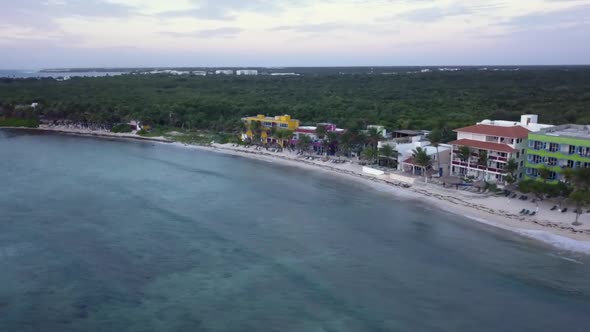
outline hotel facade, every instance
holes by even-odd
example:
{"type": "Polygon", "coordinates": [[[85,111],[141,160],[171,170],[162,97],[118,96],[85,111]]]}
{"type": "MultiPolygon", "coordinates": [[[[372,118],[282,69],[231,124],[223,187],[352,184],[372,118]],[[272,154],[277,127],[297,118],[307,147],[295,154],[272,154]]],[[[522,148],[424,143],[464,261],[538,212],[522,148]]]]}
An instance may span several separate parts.
{"type": "Polygon", "coordinates": [[[242,135],[244,140],[249,139],[251,140],[254,139],[254,134],[251,129],[252,122],[259,122],[261,125],[261,130],[260,137],[262,142],[269,143],[273,143],[273,139],[271,135],[272,128],[287,130],[294,132],[298,129],[300,125],[300,120],[292,119],[290,115],[285,115],[270,117],[263,115],[258,115],[256,116],[246,117],[241,119],[246,123],[248,128],[245,134],[242,135]]]}
{"type": "Polygon", "coordinates": [[[587,125],[580,125],[568,124],[544,129],[528,135],[528,141],[526,163],[526,178],[535,179],[539,178],[539,169],[546,168],[550,171],[548,180],[552,182],[563,181],[564,180],[562,173],[564,168],[590,168],[590,127],[587,125]]]}

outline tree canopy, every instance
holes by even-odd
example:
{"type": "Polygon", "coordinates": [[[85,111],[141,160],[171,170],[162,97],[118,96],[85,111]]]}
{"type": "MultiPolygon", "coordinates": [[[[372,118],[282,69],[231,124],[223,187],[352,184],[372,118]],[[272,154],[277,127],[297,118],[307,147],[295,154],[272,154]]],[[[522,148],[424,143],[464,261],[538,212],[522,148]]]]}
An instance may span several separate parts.
{"type": "Polygon", "coordinates": [[[590,67],[532,67],[510,72],[479,71],[475,69],[467,69],[457,72],[433,72],[425,74],[373,75],[307,75],[296,77],[259,76],[255,77],[215,76],[126,75],[114,77],[88,78],[75,78],[61,82],[50,79],[0,79],[0,116],[22,118],[40,116],[47,119],[64,119],[114,124],[131,119],[137,119],[156,125],[219,131],[236,131],[243,129],[240,118],[247,115],[264,114],[268,115],[289,114],[307,124],[326,122],[336,123],[343,128],[363,127],[369,124],[379,124],[391,129],[439,129],[443,142],[452,139],[452,129],[487,118],[517,120],[521,114],[530,113],[539,114],[543,123],[590,123],[590,113],[587,106],[590,101],[590,67]],[[17,110],[16,105],[29,105],[35,101],[41,105],[30,111],[17,110]]]}

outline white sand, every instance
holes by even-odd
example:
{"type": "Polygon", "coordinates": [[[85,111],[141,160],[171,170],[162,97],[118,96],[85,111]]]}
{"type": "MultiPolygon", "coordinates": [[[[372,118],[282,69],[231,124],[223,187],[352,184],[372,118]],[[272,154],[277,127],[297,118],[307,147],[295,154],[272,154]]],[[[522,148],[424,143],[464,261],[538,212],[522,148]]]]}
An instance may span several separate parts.
{"type": "MultiPolygon", "coordinates": [[[[590,214],[583,214],[580,218],[581,226],[571,226],[575,218],[572,206],[566,214],[550,210],[555,202],[534,202],[467,192],[432,184],[418,182],[408,189],[363,173],[362,166],[354,163],[336,164],[317,160],[313,161],[305,160],[293,153],[285,152],[275,153],[264,150],[257,151],[253,148],[234,147],[230,144],[212,144],[212,146],[199,146],[176,143],[172,145],[228,154],[304,168],[346,177],[366,184],[377,190],[390,194],[396,198],[418,200],[441,209],[476,221],[507,230],[550,244],[560,249],[590,254],[590,214]],[[518,212],[524,208],[538,213],[535,217],[521,216],[518,212]]],[[[143,137],[133,134],[117,134],[108,132],[66,128],[38,128],[42,130],[68,134],[129,139],[139,139],[170,143],[168,139],[161,137],[143,137]]]]}

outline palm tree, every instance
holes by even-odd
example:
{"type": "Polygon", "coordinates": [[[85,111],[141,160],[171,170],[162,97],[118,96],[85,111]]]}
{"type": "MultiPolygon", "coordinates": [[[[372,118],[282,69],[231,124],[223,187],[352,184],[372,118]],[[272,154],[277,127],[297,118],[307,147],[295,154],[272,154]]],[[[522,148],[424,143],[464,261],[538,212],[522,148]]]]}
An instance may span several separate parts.
{"type": "Polygon", "coordinates": [[[546,183],[550,176],[551,172],[551,171],[549,168],[544,165],[538,169],[539,178],[543,180],[543,183],[546,183]]]}
{"type": "Polygon", "coordinates": [[[282,148],[284,148],[286,144],[285,145],[286,140],[288,142],[293,136],[293,131],[286,129],[278,129],[276,132],[275,136],[276,136],[278,143],[282,148]]]}
{"type": "Polygon", "coordinates": [[[274,140],[278,142],[279,140],[278,133],[279,135],[279,129],[278,131],[277,127],[271,127],[270,130],[269,134],[271,138],[271,141],[274,140]]]}
{"type": "Polygon", "coordinates": [[[321,143],[323,148],[326,155],[326,159],[328,157],[329,149],[331,145],[331,142],[327,139],[323,139],[321,143]]]}
{"type": "Polygon", "coordinates": [[[468,173],[469,175],[469,167],[470,167],[469,163],[469,159],[471,159],[471,148],[468,148],[470,147],[464,145],[464,146],[459,147],[459,159],[465,163],[467,163],[467,172],[465,173],[466,177],[468,173]]]}
{"type": "Polygon", "coordinates": [[[480,150],[479,155],[478,161],[478,165],[487,167],[488,163],[488,159],[489,161],[487,150],[480,150]]]}
{"type": "Polygon", "coordinates": [[[260,142],[262,130],[262,125],[260,121],[250,121],[249,125],[249,129],[252,135],[252,140],[260,142]]]}
{"type": "Polygon", "coordinates": [[[518,168],[518,164],[514,159],[510,159],[507,163],[504,169],[505,171],[513,177],[515,178],[514,174],[517,170],[518,168]]]}
{"type": "Polygon", "coordinates": [[[300,135],[297,144],[298,149],[302,152],[308,152],[311,146],[312,142],[311,137],[310,137],[306,135],[300,135]]]}
{"type": "Polygon", "coordinates": [[[371,148],[367,148],[362,151],[362,158],[370,162],[371,164],[374,163],[374,160],[377,156],[377,150],[371,148]]]}
{"type": "Polygon", "coordinates": [[[577,168],[572,171],[568,171],[566,174],[570,177],[571,184],[573,188],[573,190],[569,196],[570,200],[576,203],[576,219],[572,225],[580,225],[579,216],[582,212],[581,211],[583,205],[590,203],[590,169],[586,168],[577,168]]]}
{"type": "Polygon", "coordinates": [[[426,150],[421,147],[417,147],[413,152],[412,156],[413,156],[414,165],[415,165],[419,166],[422,170],[423,171],[422,176],[423,174],[426,178],[426,172],[427,168],[431,166],[432,160],[430,156],[428,155],[426,150]]]}
{"type": "Polygon", "coordinates": [[[397,151],[394,150],[390,145],[386,144],[387,145],[383,145],[379,151],[379,155],[384,157],[386,159],[387,163],[387,167],[390,167],[391,159],[397,157],[397,151]]]}
{"type": "Polygon", "coordinates": [[[439,173],[441,169],[440,160],[439,148],[441,143],[442,137],[440,130],[436,129],[435,128],[428,136],[429,142],[430,140],[430,145],[436,148],[437,158],[437,173],[439,173]]]}
{"type": "Polygon", "coordinates": [[[318,138],[319,139],[324,139],[324,136],[325,138],[327,132],[327,128],[325,126],[321,125],[317,126],[315,131],[318,138]]]}
{"type": "Polygon", "coordinates": [[[370,127],[367,131],[367,140],[373,149],[378,149],[378,145],[379,141],[383,138],[382,131],[381,131],[374,127],[370,127]]]}
{"type": "Polygon", "coordinates": [[[572,225],[577,226],[582,225],[579,221],[579,217],[582,213],[582,209],[583,205],[590,203],[590,191],[586,190],[577,190],[573,192],[569,195],[569,199],[576,204],[576,208],[575,212],[576,214],[576,218],[572,225]]]}

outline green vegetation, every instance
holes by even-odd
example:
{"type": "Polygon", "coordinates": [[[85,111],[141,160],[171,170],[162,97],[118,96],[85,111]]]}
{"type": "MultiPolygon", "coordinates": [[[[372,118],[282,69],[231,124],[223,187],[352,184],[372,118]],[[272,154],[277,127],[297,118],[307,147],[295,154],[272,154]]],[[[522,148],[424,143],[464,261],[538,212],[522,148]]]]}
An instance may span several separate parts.
{"type": "Polygon", "coordinates": [[[524,193],[530,193],[535,194],[538,198],[542,199],[546,197],[561,197],[562,201],[567,199],[576,205],[576,218],[573,225],[580,225],[579,221],[579,217],[583,212],[583,207],[590,204],[590,169],[584,168],[578,168],[574,169],[564,169],[563,172],[566,178],[566,182],[547,183],[548,171],[546,176],[540,175],[539,180],[528,179],[521,182],[518,185],[519,190],[524,193]]]}
{"type": "Polygon", "coordinates": [[[111,128],[111,132],[116,133],[128,133],[132,132],[132,131],[131,127],[127,124],[117,124],[111,128]]]}
{"type": "Polygon", "coordinates": [[[272,115],[287,113],[307,124],[322,122],[333,122],[344,128],[359,127],[369,124],[381,124],[390,129],[439,129],[442,142],[453,139],[452,129],[487,118],[515,120],[523,113],[538,113],[542,122],[559,123],[590,123],[590,113],[587,106],[590,101],[590,67],[536,67],[510,72],[479,71],[475,69],[468,69],[457,72],[435,72],[424,74],[375,75],[306,75],[298,77],[230,77],[184,77],[160,75],[131,75],[97,78],[77,78],[64,82],[47,79],[0,79],[0,116],[23,118],[32,112],[35,117],[52,120],[58,119],[111,125],[137,119],[156,127],[166,126],[189,130],[199,129],[214,132],[240,132],[243,128],[240,118],[247,115],[263,114],[272,115]],[[29,105],[33,102],[39,102],[40,106],[29,111],[17,110],[16,105],[29,105]]]}
{"type": "MultiPolygon", "coordinates": [[[[392,159],[397,161],[398,153],[391,145],[386,144],[381,147],[378,152],[379,152],[379,157],[385,159],[385,162],[387,167],[391,167],[392,163],[392,159]]],[[[396,164],[393,166],[397,166],[397,162],[396,164]]]]}
{"type": "Polygon", "coordinates": [[[4,118],[0,117],[0,127],[19,127],[36,128],[39,126],[39,122],[37,119],[15,118],[4,118]]]}
{"type": "Polygon", "coordinates": [[[432,160],[430,155],[428,155],[427,151],[421,147],[418,147],[412,151],[412,156],[414,163],[414,165],[419,166],[422,170],[422,171],[421,175],[426,176],[426,170],[430,168],[432,163],[432,160]]]}

